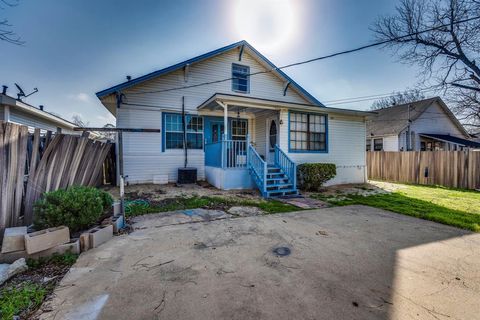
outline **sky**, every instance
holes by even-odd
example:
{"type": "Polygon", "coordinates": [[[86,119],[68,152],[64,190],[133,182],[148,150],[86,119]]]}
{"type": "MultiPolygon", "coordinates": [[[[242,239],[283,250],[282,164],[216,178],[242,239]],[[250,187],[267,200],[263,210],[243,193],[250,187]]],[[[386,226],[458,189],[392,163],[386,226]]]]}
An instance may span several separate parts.
{"type": "MultiPolygon", "coordinates": [[[[5,17],[26,44],[19,46],[0,41],[0,85],[9,85],[9,95],[16,96],[15,83],[19,83],[27,94],[36,87],[40,91],[23,101],[36,106],[43,104],[46,110],[57,114],[69,120],[76,114],[92,126],[102,126],[107,123],[114,123],[114,119],[95,96],[95,92],[125,81],[126,75],[137,77],[241,40],[246,40],[278,66],[361,46],[373,42],[372,24],[379,15],[393,14],[398,0],[185,0],[165,1],[143,0],[18,0],[17,6],[0,9],[0,20],[5,17]]],[[[418,69],[399,63],[390,51],[375,48],[284,70],[293,79],[328,107],[329,101],[353,97],[389,93],[413,88],[417,81],[418,69]]],[[[371,101],[352,104],[331,105],[337,107],[364,110],[370,107],[371,101]]]]}

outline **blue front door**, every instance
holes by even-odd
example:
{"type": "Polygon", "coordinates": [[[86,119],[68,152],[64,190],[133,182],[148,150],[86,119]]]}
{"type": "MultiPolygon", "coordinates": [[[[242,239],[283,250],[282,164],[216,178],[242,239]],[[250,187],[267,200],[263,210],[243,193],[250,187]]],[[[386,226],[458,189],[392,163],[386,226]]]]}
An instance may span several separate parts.
{"type": "Polygon", "coordinates": [[[216,142],[221,141],[224,133],[224,127],[223,118],[219,117],[205,117],[204,120],[205,125],[204,136],[205,141],[207,144],[216,142]]]}
{"type": "MultiPolygon", "coordinates": [[[[221,141],[225,132],[224,123],[224,119],[221,117],[210,116],[206,116],[204,119],[204,139],[207,144],[219,141],[221,141]]],[[[228,135],[227,139],[240,140],[245,140],[248,132],[248,119],[230,118],[228,120],[228,135]]]]}
{"type": "Polygon", "coordinates": [[[211,123],[211,141],[207,141],[207,143],[210,142],[216,142],[221,141],[224,134],[224,124],[222,123],[211,123]]]}

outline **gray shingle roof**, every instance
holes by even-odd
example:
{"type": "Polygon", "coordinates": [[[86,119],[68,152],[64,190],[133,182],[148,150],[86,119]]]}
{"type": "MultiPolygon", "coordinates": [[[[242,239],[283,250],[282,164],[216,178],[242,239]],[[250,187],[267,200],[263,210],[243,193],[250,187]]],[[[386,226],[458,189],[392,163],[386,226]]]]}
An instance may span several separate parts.
{"type": "Polygon", "coordinates": [[[406,104],[398,105],[378,110],[376,110],[377,114],[367,117],[367,136],[371,135],[376,136],[398,134],[407,127],[409,117],[408,113],[409,113],[408,107],[410,106],[410,118],[412,121],[419,117],[432,103],[436,101],[440,97],[435,97],[406,104]]]}

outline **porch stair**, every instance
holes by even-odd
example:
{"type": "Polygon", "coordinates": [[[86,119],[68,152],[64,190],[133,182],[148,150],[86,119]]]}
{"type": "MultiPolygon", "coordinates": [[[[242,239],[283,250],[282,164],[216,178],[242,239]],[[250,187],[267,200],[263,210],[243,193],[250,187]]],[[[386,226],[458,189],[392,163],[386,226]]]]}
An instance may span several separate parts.
{"type": "Polygon", "coordinates": [[[275,165],[267,165],[266,186],[266,193],[265,197],[268,198],[294,195],[298,195],[298,190],[294,187],[294,183],[282,170],[279,166],[275,165]]]}
{"type": "Polygon", "coordinates": [[[298,191],[296,187],[296,164],[277,146],[275,146],[275,156],[274,164],[267,164],[257,152],[253,146],[249,145],[247,156],[247,166],[249,172],[263,196],[265,198],[269,198],[298,195],[298,191]]]}

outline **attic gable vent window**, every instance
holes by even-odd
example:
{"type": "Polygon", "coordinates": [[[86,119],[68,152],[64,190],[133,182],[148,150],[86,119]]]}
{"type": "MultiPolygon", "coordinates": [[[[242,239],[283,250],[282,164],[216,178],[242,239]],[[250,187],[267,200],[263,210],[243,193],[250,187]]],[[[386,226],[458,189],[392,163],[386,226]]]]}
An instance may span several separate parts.
{"type": "Polygon", "coordinates": [[[236,92],[245,93],[249,93],[249,68],[250,67],[237,64],[232,64],[232,90],[236,92]]]}

